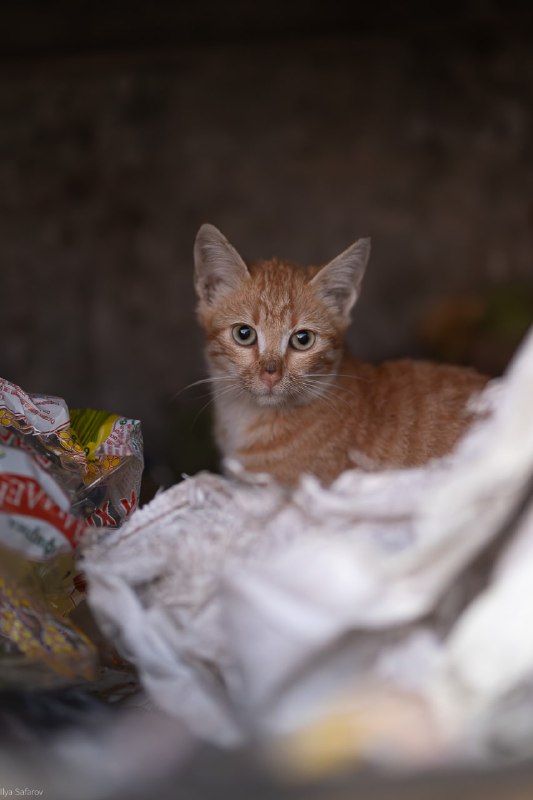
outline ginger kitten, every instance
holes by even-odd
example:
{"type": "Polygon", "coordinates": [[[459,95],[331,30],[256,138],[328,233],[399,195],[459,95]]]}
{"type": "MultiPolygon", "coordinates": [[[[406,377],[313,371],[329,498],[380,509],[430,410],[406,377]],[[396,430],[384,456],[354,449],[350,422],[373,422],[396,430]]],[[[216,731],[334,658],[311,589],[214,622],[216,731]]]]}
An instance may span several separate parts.
{"type": "Polygon", "coordinates": [[[324,267],[301,267],[276,259],[248,265],[215,226],[204,223],[197,234],[194,250],[198,317],[207,337],[206,353],[214,397],[216,441],[224,457],[238,460],[247,471],[269,473],[282,483],[293,485],[303,473],[312,473],[326,484],[355,464],[354,459],[373,467],[402,467],[418,465],[449,452],[473,418],[466,408],[472,394],[482,389],[489,379],[470,369],[412,360],[389,361],[377,366],[360,361],[345,351],[344,338],[370,254],[370,239],[360,239],[324,267]]]}

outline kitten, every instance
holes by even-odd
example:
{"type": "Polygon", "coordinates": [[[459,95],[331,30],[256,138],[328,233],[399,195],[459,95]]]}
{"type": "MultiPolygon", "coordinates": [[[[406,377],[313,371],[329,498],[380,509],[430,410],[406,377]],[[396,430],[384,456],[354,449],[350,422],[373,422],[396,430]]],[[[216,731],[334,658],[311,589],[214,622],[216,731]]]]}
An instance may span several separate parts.
{"type": "Polygon", "coordinates": [[[465,408],[472,394],[482,389],[488,379],[470,369],[411,360],[390,361],[376,366],[358,360],[345,351],[343,341],[370,254],[370,239],[360,239],[324,267],[302,267],[276,259],[248,265],[215,226],[204,224],[199,230],[194,247],[196,291],[199,299],[198,316],[207,338],[206,355],[213,387],[216,441],[224,457],[238,460],[247,471],[271,473],[281,484],[295,484],[303,473],[312,473],[326,484],[356,463],[374,467],[403,467],[422,464],[451,450],[473,417],[465,408]]]}

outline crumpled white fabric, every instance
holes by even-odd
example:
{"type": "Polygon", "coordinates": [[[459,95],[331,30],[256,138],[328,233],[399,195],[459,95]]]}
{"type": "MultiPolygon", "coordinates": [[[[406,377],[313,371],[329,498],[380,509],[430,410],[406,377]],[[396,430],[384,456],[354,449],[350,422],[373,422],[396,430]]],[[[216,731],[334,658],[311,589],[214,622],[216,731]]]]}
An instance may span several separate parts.
{"type": "MultiPolygon", "coordinates": [[[[291,493],[264,479],[251,479],[235,466],[231,479],[203,472],[157,495],[122,528],[86,549],[82,564],[89,581],[89,603],[102,629],[138,668],[143,685],[155,704],[185,721],[194,733],[217,744],[235,745],[253,736],[274,736],[305,724],[345,685],[375,681],[414,693],[426,703],[440,738],[452,752],[487,754],[494,741],[498,717],[508,695],[533,677],[533,515],[529,509],[507,530],[503,530],[533,477],[533,328],[503,378],[491,382],[478,400],[479,419],[451,455],[422,468],[373,472],[349,470],[327,489],[307,475],[291,493]],[[495,551],[496,567],[480,580],[473,565],[499,537],[502,541],[495,551]]],[[[508,741],[518,740],[511,721],[508,741]]]]}

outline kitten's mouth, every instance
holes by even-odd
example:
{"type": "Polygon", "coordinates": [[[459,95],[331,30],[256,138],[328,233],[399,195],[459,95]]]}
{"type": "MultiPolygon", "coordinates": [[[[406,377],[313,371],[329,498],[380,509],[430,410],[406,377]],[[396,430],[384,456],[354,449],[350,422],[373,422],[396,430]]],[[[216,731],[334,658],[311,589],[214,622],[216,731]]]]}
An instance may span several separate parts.
{"type": "Polygon", "coordinates": [[[282,384],[278,383],[272,387],[268,387],[263,384],[248,387],[249,393],[255,403],[261,407],[288,407],[305,405],[321,396],[321,392],[316,389],[310,392],[291,385],[286,383],[282,384]]]}
{"type": "Polygon", "coordinates": [[[264,406],[273,406],[278,405],[283,402],[283,394],[279,392],[275,392],[272,388],[262,393],[255,393],[254,396],[255,399],[258,404],[264,406]]]}
{"type": "Polygon", "coordinates": [[[256,397],[256,400],[260,406],[267,407],[274,407],[282,405],[284,401],[282,396],[271,394],[256,397]]]}
{"type": "Polygon", "coordinates": [[[262,386],[259,388],[254,388],[251,393],[255,401],[262,406],[277,406],[283,403],[286,399],[286,394],[283,388],[282,389],[278,383],[272,387],[262,386]]]}

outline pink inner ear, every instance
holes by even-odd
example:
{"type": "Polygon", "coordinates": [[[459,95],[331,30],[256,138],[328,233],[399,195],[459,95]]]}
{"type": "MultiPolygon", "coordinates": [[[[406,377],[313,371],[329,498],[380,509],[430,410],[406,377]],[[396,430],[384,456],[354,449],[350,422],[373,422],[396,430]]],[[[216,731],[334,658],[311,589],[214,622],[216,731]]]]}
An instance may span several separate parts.
{"type": "Polygon", "coordinates": [[[324,302],[334,309],[342,317],[347,317],[357,299],[370,253],[370,239],[360,239],[350,247],[322,268],[310,282],[316,286],[318,294],[324,302]]]}
{"type": "Polygon", "coordinates": [[[337,274],[337,271],[330,273],[324,271],[315,276],[320,279],[316,281],[316,291],[321,300],[341,317],[346,317],[350,312],[357,298],[357,293],[355,288],[351,279],[351,274],[344,276],[337,274]]]}
{"type": "Polygon", "coordinates": [[[218,229],[211,225],[205,223],[200,229],[197,235],[194,247],[195,273],[198,294],[206,303],[212,303],[217,295],[221,295],[237,288],[241,282],[250,276],[246,265],[236,250],[221,233],[218,229]]]}

